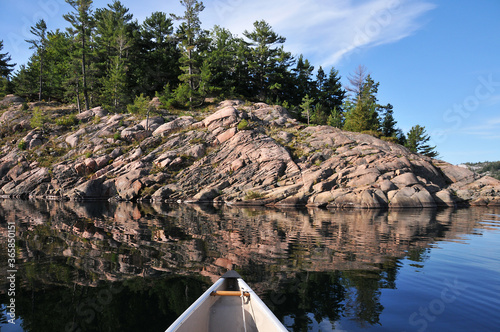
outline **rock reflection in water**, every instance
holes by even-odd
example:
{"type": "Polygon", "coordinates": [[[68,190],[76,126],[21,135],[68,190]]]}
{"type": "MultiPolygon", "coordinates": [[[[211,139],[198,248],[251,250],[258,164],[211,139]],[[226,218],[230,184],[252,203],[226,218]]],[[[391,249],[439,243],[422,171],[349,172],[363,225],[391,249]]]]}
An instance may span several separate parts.
{"type": "MultiPolygon", "coordinates": [[[[91,316],[81,315],[84,298],[99,297],[100,291],[118,288],[122,290],[97,311],[88,311],[103,320],[108,315],[133,314],[121,307],[128,301],[130,306],[138,300],[153,302],[142,306],[158,311],[164,328],[212,282],[229,269],[237,269],[261,296],[281,320],[293,318],[294,329],[307,328],[310,313],[319,321],[329,319],[332,323],[342,315],[349,315],[362,324],[376,324],[383,309],[379,301],[380,288],[394,288],[400,259],[407,257],[419,264],[425,259],[426,248],[438,240],[459,241],[461,237],[474,231],[483,212],[479,209],[457,210],[416,210],[402,211],[354,210],[331,212],[319,209],[297,210],[215,208],[211,206],[167,205],[139,205],[131,203],[56,203],[0,200],[1,241],[6,242],[7,221],[15,221],[17,225],[19,279],[25,305],[20,308],[26,324],[39,324],[37,313],[28,310],[31,291],[42,302],[54,301],[46,297],[44,289],[51,288],[74,313],[62,319],[71,326],[81,327],[91,316]]],[[[1,293],[2,303],[6,303],[5,293],[1,293]]],[[[4,281],[6,271],[5,267],[1,273],[4,281]]],[[[93,330],[88,323],[85,330],[93,330]]]]}

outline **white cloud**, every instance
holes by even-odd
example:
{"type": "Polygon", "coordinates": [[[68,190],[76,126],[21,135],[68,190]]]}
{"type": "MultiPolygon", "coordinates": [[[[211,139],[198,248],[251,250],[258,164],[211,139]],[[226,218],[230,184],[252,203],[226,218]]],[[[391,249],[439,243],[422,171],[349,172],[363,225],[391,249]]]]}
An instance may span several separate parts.
{"type": "Polygon", "coordinates": [[[467,127],[461,130],[460,129],[460,134],[475,136],[483,139],[492,140],[500,140],[500,118],[496,118],[491,118],[481,124],[467,127]]]}
{"type": "Polygon", "coordinates": [[[411,35],[422,27],[421,17],[436,6],[424,0],[367,0],[363,1],[345,0],[312,0],[308,1],[296,0],[255,0],[251,1],[235,0],[204,1],[206,9],[202,19],[205,27],[210,27],[216,24],[220,25],[241,36],[243,31],[253,29],[252,23],[263,18],[271,25],[276,32],[288,39],[285,48],[295,54],[303,53],[306,57],[314,59],[325,67],[338,64],[341,60],[354,51],[395,42],[411,35]]]}

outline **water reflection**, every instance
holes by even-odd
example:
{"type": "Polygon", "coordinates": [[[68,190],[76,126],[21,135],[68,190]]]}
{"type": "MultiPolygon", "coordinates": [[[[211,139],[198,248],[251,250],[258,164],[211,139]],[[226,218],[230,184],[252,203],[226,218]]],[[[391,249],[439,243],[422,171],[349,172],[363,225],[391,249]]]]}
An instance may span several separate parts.
{"type": "MultiPolygon", "coordinates": [[[[25,331],[162,331],[207,287],[228,269],[237,269],[281,320],[289,324],[294,331],[307,330],[313,322],[330,321],[332,326],[343,316],[351,317],[359,326],[378,325],[384,308],[380,300],[381,289],[394,289],[402,258],[410,259],[417,269],[425,264],[429,248],[438,240],[461,241],[462,237],[492,224],[479,222],[486,212],[480,209],[454,210],[421,210],[399,211],[355,210],[332,212],[317,209],[297,210],[215,208],[211,206],[186,206],[95,203],[88,204],[21,201],[0,200],[0,227],[2,231],[2,242],[6,243],[7,223],[14,220],[17,224],[18,266],[18,313],[23,318],[25,331]]],[[[2,290],[0,302],[5,304],[8,300],[6,292],[2,290]]],[[[6,262],[6,252],[0,252],[1,262],[6,262]]],[[[6,280],[6,268],[1,268],[2,280],[6,280]]],[[[499,213],[490,209],[488,213],[499,213]]]]}

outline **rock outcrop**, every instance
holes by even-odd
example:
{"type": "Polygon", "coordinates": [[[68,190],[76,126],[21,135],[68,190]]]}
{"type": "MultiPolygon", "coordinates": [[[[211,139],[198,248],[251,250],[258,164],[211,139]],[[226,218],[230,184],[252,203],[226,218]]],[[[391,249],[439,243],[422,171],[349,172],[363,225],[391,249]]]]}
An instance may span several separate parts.
{"type": "MultiPolygon", "coordinates": [[[[208,202],[242,205],[310,206],[332,208],[415,208],[466,205],[500,205],[500,181],[489,177],[481,177],[469,170],[438,160],[412,153],[402,146],[364,134],[349,132],[327,126],[304,126],[291,117],[285,108],[260,103],[250,104],[235,100],[228,100],[219,104],[213,111],[180,116],[168,115],[151,117],[148,121],[131,115],[109,114],[101,107],[76,115],[81,124],[71,126],[57,125],[49,120],[46,126],[26,132],[31,114],[20,110],[14,105],[6,109],[0,116],[1,123],[14,124],[4,134],[4,143],[0,151],[0,196],[5,197],[28,197],[46,199],[66,199],[171,200],[201,203],[208,202]]],[[[47,116],[58,117],[70,116],[71,110],[62,110],[52,107],[47,116]]]]}

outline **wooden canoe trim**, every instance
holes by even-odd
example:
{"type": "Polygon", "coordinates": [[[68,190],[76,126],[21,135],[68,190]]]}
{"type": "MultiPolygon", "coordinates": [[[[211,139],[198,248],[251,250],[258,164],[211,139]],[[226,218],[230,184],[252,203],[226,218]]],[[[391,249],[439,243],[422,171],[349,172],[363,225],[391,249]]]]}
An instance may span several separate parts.
{"type": "Polygon", "coordinates": [[[250,293],[246,291],[214,291],[209,295],[214,296],[241,296],[250,297],[250,293]]]}

